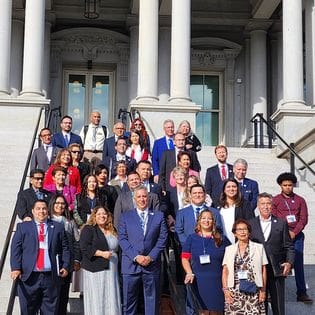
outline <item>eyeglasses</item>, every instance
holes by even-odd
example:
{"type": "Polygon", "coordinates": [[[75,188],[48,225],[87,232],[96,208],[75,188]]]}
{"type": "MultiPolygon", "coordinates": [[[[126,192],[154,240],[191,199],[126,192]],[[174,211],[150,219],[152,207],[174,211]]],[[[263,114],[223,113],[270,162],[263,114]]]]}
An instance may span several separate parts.
{"type": "Polygon", "coordinates": [[[82,152],[78,151],[71,151],[71,153],[76,154],[80,154],[82,152]]]}
{"type": "Polygon", "coordinates": [[[65,202],[55,202],[56,205],[65,205],[65,202]]]}
{"type": "Polygon", "coordinates": [[[249,230],[246,228],[237,228],[236,231],[241,232],[245,231],[245,232],[249,230]]]}
{"type": "Polygon", "coordinates": [[[134,124],[134,126],[142,126],[142,124],[138,123],[140,124],[134,124]]]}
{"type": "Polygon", "coordinates": [[[33,179],[38,181],[42,180],[43,182],[44,178],[45,177],[33,177],[33,179]]]}

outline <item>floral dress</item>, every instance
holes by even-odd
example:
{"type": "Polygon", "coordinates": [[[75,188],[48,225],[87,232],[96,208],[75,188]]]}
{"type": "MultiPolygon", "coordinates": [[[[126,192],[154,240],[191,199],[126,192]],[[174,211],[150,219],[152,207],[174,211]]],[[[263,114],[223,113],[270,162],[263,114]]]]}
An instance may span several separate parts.
{"type": "Polygon", "coordinates": [[[244,293],[239,291],[240,281],[238,277],[238,271],[241,269],[248,271],[248,280],[255,282],[254,281],[254,277],[252,265],[252,260],[249,255],[249,248],[247,247],[242,258],[238,252],[235,258],[234,269],[234,279],[235,287],[229,289],[233,294],[234,300],[232,304],[225,303],[225,314],[234,315],[266,315],[264,303],[259,303],[259,292],[252,294],[244,293]]]}

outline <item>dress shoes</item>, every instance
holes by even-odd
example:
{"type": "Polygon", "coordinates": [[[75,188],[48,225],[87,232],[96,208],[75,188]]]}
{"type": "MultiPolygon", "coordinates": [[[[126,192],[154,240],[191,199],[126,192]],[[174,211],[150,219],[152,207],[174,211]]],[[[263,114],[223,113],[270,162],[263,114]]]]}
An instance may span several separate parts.
{"type": "Polygon", "coordinates": [[[298,296],[297,297],[297,302],[301,302],[310,304],[313,303],[313,299],[311,299],[307,294],[303,294],[298,296]]]}

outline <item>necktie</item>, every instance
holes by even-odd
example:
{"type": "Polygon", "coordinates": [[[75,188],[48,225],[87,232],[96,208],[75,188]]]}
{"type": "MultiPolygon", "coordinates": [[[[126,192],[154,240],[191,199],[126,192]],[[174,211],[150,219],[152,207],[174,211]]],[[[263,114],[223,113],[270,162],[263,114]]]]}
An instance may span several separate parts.
{"type": "Polygon", "coordinates": [[[64,136],[66,147],[70,146],[69,145],[69,139],[67,134],[64,135],[64,136]]]}
{"type": "Polygon", "coordinates": [[[225,165],[222,165],[221,168],[221,176],[222,180],[225,180],[227,177],[225,165]]]}
{"type": "Polygon", "coordinates": [[[173,140],[172,138],[169,138],[168,143],[169,150],[173,150],[174,149],[174,145],[173,140]]]}
{"type": "Polygon", "coordinates": [[[140,213],[141,225],[141,226],[143,230],[143,233],[145,233],[145,214],[146,213],[142,212],[140,213]]]}
{"type": "Polygon", "coordinates": [[[196,212],[195,210],[196,216],[196,220],[197,220],[201,209],[203,208],[201,207],[196,207],[196,212]]]}
{"type": "Polygon", "coordinates": [[[39,244],[38,254],[36,264],[37,269],[40,271],[44,269],[44,250],[43,245],[45,236],[44,233],[44,223],[40,223],[39,226],[38,240],[39,244]]]}
{"type": "Polygon", "coordinates": [[[45,144],[44,149],[47,155],[48,152],[48,146],[47,147],[45,144]]]}

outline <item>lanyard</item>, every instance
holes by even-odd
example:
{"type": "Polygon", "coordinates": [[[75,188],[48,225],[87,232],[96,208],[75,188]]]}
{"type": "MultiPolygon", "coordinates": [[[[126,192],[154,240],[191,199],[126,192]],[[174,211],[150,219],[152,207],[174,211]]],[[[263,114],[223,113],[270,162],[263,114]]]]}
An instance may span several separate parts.
{"type": "Polygon", "coordinates": [[[205,235],[201,234],[202,236],[203,249],[203,253],[205,256],[206,252],[205,239],[206,237],[203,236],[205,235]]]}
{"type": "Polygon", "coordinates": [[[238,246],[238,253],[240,264],[243,265],[244,263],[244,258],[247,247],[248,249],[248,255],[249,253],[249,249],[248,244],[246,247],[244,251],[244,253],[243,258],[240,252],[239,244],[238,246]]]}
{"type": "MultiPolygon", "coordinates": [[[[291,209],[286,199],[284,199],[284,202],[286,206],[289,211],[290,216],[291,214],[291,209]]],[[[294,196],[293,199],[294,201],[294,196]]],[[[285,198],[284,196],[283,198],[285,198]]]]}

